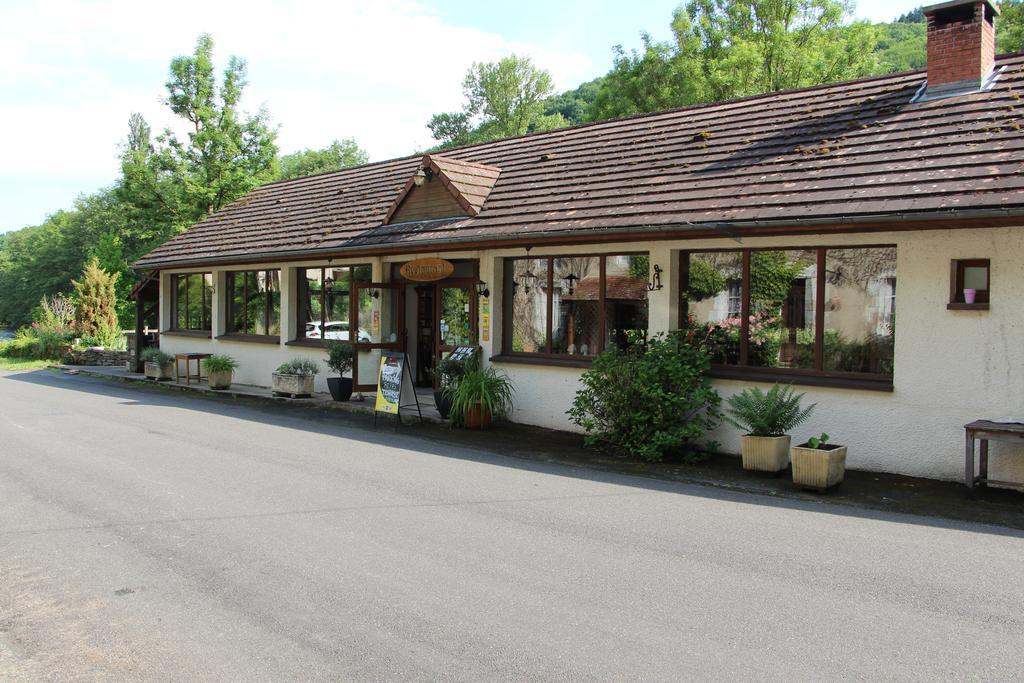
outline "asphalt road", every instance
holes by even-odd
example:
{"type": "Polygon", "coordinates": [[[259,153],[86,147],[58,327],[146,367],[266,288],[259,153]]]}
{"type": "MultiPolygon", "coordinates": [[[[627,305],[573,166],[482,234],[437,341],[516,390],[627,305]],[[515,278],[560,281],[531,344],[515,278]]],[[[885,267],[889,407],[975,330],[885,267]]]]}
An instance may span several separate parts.
{"type": "Polygon", "coordinates": [[[39,371],[0,376],[0,680],[168,680],[651,680],[1020,679],[1024,672],[1024,539],[1020,532],[723,492],[524,461],[385,430],[378,433],[335,417],[313,419],[302,411],[253,407],[39,371]]]}

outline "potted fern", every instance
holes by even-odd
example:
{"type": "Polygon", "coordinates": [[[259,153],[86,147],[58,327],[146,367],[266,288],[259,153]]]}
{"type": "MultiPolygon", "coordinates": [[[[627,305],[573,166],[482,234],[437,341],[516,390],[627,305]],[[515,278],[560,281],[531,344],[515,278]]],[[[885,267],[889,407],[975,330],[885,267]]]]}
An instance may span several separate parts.
{"type": "Polygon", "coordinates": [[[233,370],[238,367],[238,363],[232,357],[225,355],[213,355],[201,361],[207,373],[207,381],[210,388],[216,390],[225,390],[231,387],[233,375],[233,370]]]}
{"type": "Polygon", "coordinates": [[[785,387],[775,384],[766,392],[756,387],[747,389],[728,398],[725,418],[729,423],[745,432],[741,442],[742,467],[748,470],[778,472],[785,469],[789,463],[791,438],[788,432],[808,418],[816,404],[804,408],[800,405],[805,394],[796,394],[791,387],[785,387]]]}
{"type": "Polygon", "coordinates": [[[320,368],[314,360],[298,358],[293,359],[279,366],[272,376],[272,391],[279,395],[288,395],[294,398],[307,397],[312,396],[314,389],[314,376],[319,373],[320,368]]]}
{"type": "Polygon", "coordinates": [[[328,356],[326,363],[330,369],[337,373],[339,377],[328,377],[327,381],[330,392],[335,401],[348,401],[351,397],[353,389],[353,379],[343,375],[353,369],[354,353],[352,345],[346,342],[338,341],[330,341],[327,346],[328,356]]]}
{"type": "Polygon", "coordinates": [[[839,484],[844,479],[847,447],[829,443],[829,434],[823,433],[818,437],[812,437],[807,443],[792,447],[792,475],[794,483],[804,488],[823,491],[839,484]]]}
{"type": "Polygon", "coordinates": [[[171,379],[175,376],[174,363],[174,357],[166,353],[155,347],[150,347],[143,350],[141,354],[141,359],[144,363],[144,373],[146,378],[158,381],[166,381],[171,379]]]}
{"type": "Polygon", "coordinates": [[[463,426],[470,429],[481,429],[490,426],[493,419],[506,417],[511,412],[514,389],[510,379],[506,374],[497,371],[492,367],[482,369],[474,364],[469,366],[450,393],[451,399],[450,413],[453,424],[463,426]]]}

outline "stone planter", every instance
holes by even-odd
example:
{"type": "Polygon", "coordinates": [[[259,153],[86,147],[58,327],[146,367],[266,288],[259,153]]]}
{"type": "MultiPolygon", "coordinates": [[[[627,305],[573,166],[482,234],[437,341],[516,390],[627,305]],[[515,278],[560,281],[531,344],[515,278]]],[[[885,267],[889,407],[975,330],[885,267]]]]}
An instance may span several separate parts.
{"type": "Polygon", "coordinates": [[[174,361],[161,365],[154,362],[146,362],[144,365],[144,373],[147,378],[159,381],[167,381],[173,379],[175,374],[174,365],[174,361]]]}
{"type": "Polygon", "coordinates": [[[233,371],[229,370],[222,370],[218,371],[209,371],[207,379],[210,388],[216,390],[225,390],[229,388],[232,382],[233,376],[233,371]]]}
{"type": "Polygon", "coordinates": [[[292,396],[292,398],[309,397],[313,394],[315,375],[280,374],[272,373],[272,390],[275,394],[292,396]]]}
{"type": "Polygon", "coordinates": [[[822,448],[811,448],[807,443],[791,448],[792,474],[794,483],[801,487],[819,491],[823,491],[840,483],[844,476],[847,447],[829,444],[822,448]]]}
{"type": "Polygon", "coordinates": [[[744,435],[741,443],[742,465],[745,470],[759,471],[776,473],[786,469],[789,463],[789,458],[791,439],[790,435],[774,436],[762,436],[744,435]]]}

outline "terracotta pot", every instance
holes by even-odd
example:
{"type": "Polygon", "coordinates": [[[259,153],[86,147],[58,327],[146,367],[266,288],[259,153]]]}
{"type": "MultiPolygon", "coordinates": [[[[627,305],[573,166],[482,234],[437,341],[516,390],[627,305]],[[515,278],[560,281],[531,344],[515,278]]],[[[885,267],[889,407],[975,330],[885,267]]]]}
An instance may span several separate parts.
{"type": "Polygon", "coordinates": [[[489,410],[483,409],[481,405],[477,403],[467,410],[463,422],[466,429],[482,429],[490,427],[492,423],[492,416],[489,410]]]}
{"type": "Polygon", "coordinates": [[[312,395],[314,388],[314,375],[308,375],[284,374],[272,373],[272,391],[276,394],[288,395],[294,398],[307,397],[312,395]]]}
{"type": "Polygon", "coordinates": [[[790,435],[774,436],[762,436],[744,435],[741,442],[742,465],[745,470],[772,472],[780,472],[788,467],[791,441],[790,435]]]}
{"type": "Polygon", "coordinates": [[[147,378],[159,381],[165,381],[173,379],[175,374],[174,366],[174,362],[172,361],[162,365],[155,362],[144,362],[144,373],[147,378]]]}
{"type": "Polygon", "coordinates": [[[794,483],[804,488],[822,491],[839,484],[843,480],[847,450],[846,446],[829,445],[825,448],[811,448],[807,443],[791,448],[792,474],[794,483]]]}
{"type": "Polygon", "coordinates": [[[207,380],[210,388],[216,390],[224,390],[230,388],[233,377],[233,371],[229,370],[221,370],[219,371],[212,371],[208,372],[207,380]]]}

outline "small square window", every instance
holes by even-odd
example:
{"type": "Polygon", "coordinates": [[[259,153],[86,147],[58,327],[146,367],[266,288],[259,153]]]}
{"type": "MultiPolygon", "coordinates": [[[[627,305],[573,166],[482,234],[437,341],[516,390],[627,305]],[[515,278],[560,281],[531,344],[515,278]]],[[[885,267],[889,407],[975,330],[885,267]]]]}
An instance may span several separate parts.
{"type": "Polygon", "coordinates": [[[952,261],[950,281],[950,298],[947,308],[954,309],[988,309],[990,301],[990,259],[957,259],[952,261]]]}

